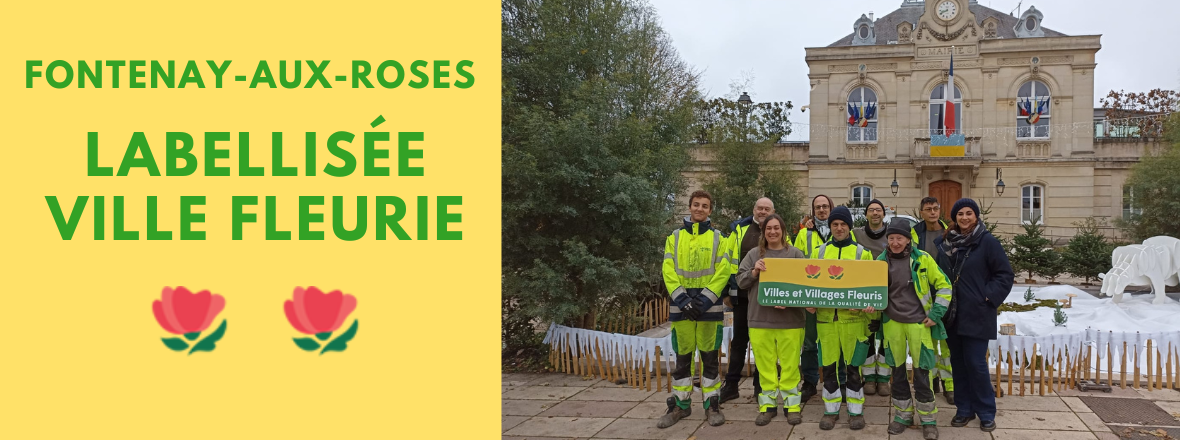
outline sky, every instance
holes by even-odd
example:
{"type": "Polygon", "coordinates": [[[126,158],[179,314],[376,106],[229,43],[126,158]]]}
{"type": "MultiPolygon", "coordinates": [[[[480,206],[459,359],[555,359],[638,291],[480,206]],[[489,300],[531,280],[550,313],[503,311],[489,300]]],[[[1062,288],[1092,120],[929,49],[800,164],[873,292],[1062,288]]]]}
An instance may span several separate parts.
{"type": "MultiPolygon", "coordinates": [[[[796,109],[808,104],[809,88],[804,47],[824,47],[852,32],[855,20],[872,10],[878,18],[898,8],[903,0],[777,0],[649,0],[660,16],[663,27],[684,59],[702,72],[702,87],[711,96],[724,96],[730,94],[730,83],[743,78],[752,78],[751,95],[755,101],[791,101],[796,109]]],[[[1117,1],[1081,0],[1026,0],[1020,5],[1022,11],[1033,5],[1044,15],[1044,27],[1070,35],[1101,35],[1102,48],[1098,51],[1094,93],[1096,101],[1112,90],[1144,92],[1156,88],[1180,90],[1180,1],[1121,0],[1117,1]]],[[[1004,12],[1015,10],[1018,0],[979,0],[980,4],[1004,12]]]]}

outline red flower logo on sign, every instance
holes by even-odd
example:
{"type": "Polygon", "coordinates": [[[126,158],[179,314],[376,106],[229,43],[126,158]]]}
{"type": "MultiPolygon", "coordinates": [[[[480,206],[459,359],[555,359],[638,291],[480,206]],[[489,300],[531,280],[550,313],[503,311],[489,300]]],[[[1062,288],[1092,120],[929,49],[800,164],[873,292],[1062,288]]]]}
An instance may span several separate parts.
{"type": "Polygon", "coordinates": [[[844,267],[836,266],[832,265],[834,266],[829,266],[828,270],[829,278],[834,280],[838,280],[842,278],[844,267]]]}
{"type": "Polygon", "coordinates": [[[807,275],[807,278],[812,279],[818,278],[820,274],[820,267],[815,265],[809,265],[805,267],[805,271],[807,275]]]}
{"type": "MultiPolygon", "coordinates": [[[[161,338],[165,345],[175,351],[183,351],[191,346],[184,340],[193,341],[198,339],[203,331],[207,329],[215,318],[225,308],[225,299],[220,295],[212,294],[207,289],[194,294],[181,285],[175,289],[168,287],[163,288],[161,299],[153,301],[153,313],[158,323],[164,330],[177,335],[183,335],[183,338],[161,338]]],[[[216,347],[216,343],[223,337],[226,330],[227,321],[223,319],[219,327],[204,339],[194,344],[189,352],[191,354],[196,351],[213,351],[216,347]]]]}
{"type": "MultiPolygon", "coordinates": [[[[284,308],[289,323],[299,332],[315,336],[315,338],[293,338],[297,346],[306,351],[321,350],[321,344],[315,340],[326,341],[331,337],[333,332],[339,329],[347,317],[356,309],[357,301],[353,295],[343,294],[339,289],[327,294],[313,286],[306,289],[295,287],[293,299],[285,301],[284,308]]],[[[355,320],[349,328],[334,340],[323,345],[320,354],[329,351],[344,351],[348,347],[347,343],[354,338],[357,332],[359,320],[355,320]]]]}

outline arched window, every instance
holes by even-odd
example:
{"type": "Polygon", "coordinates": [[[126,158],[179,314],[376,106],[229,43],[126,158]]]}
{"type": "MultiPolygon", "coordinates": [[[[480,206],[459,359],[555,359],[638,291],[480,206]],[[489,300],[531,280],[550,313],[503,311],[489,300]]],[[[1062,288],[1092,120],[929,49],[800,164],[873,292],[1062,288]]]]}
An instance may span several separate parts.
{"type": "Polygon", "coordinates": [[[1039,224],[1043,224],[1044,220],[1044,186],[1037,184],[1022,185],[1022,196],[1021,219],[1021,223],[1030,223],[1035,221],[1039,224]]]}
{"type": "Polygon", "coordinates": [[[1018,90],[1017,109],[1017,139],[1044,139],[1050,137],[1050,92],[1045,83],[1033,80],[1025,82],[1018,90]]]}
{"type": "Polygon", "coordinates": [[[849,125],[847,135],[847,142],[877,143],[877,116],[878,108],[877,97],[874,91],[867,87],[858,87],[850,93],[846,107],[849,125]]]}
{"type": "Polygon", "coordinates": [[[860,185],[851,187],[851,202],[860,208],[865,207],[873,198],[872,187],[868,186],[860,185]]]}
{"type": "MultiPolygon", "coordinates": [[[[945,106],[947,99],[947,84],[943,83],[935,87],[930,96],[929,107],[930,111],[929,118],[930,123],[929,128],[931,135],[947,135],[944,124],[945,118],[945,106]]],[[[955,133],[962,133],[962,99],[960,89],[956,86],[954,89],[954,95],[953,99],[955,119],[955,133]]]]}

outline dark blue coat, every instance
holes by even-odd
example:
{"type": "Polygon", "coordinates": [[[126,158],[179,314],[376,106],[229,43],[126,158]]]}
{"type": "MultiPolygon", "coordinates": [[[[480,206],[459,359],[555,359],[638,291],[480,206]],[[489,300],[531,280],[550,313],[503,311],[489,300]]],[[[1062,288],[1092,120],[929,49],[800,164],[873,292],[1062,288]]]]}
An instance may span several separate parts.
{"type": "Polygon", "coordinates": [[[1011,290],[1014,282],[1014,274],[1006,254],[999,241],[986,230],[970,248],[958,251],[952,256],[946,255],[947,246],[943,237],[935,239],[935,243],[939,250],[935,256],[936,262],[952,282],[952,295],[956,303],[957,313],[953,325],[947,328],[948,332],[959,336],[990,340],[997,338],[997,308],[1004,302],[1011,290]]]}

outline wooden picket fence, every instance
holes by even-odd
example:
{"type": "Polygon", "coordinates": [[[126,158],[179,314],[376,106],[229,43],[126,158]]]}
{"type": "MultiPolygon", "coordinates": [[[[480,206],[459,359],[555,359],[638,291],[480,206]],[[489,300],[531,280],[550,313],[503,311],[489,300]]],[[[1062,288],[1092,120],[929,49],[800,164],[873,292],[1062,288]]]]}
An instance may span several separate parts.
{"type": "Polygon", "coordinates": [[[658,326],[668,321],[669,300],[666,296],[662,298],[653,298],[624,310],[616,310],[598,319],[595,325],[595,330],[611,333],[632,334],[637,334],[658,326]]]}
{"type": "MultiPolygon", "coordinates": [[[[1180,332],[1134,333],[1101,332],[1088,328],[1085,332],[1062,335],[1032,336],[1001,335],[988,351],[989,368],[994,368],[993,379],[997,397],[1008,395],[1038,395],[1075,388],[1080,380],[1093,381],[1121,388],[1145,389],[1149,391],[1180,388],[1180,332]]],[[[628,384],[633,388],[671,392],[671,372],[675,363],[669,337],[650,338],[552,325],[544,341],[550,345],[549,360],[556,370],[564,373],[628,384]]],[[[733,329],[726,327],[722,345],[722,363],[728,363],[728,348],[733,329]]],[[[748,357],[746,364],[747,375],[751,375],[752,357],[748,357]]],[[[699,374],[702,370],[698,367],[693,370],[699,374]]],[[[667,319],[657,314],[657,319],[667,319]]]]}

